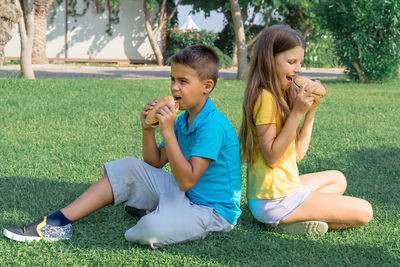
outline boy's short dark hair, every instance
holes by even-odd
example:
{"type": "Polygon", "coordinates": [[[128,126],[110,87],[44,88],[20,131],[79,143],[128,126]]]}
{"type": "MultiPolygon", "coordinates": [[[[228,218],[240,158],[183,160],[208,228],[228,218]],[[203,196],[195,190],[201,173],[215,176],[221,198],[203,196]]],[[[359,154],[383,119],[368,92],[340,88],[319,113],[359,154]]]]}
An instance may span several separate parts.
{"type": "Polygon", "coordinates": [[[209,47],[202,45],[194,45],[185,48],[168,59],[168,62],[173,63],[177,63],[186,65],[196,70],[198,77],[201,81],[208,79],[214,80],[214,88],[218,80],[219,62],[219,58],[215,51],[209,47]]]}

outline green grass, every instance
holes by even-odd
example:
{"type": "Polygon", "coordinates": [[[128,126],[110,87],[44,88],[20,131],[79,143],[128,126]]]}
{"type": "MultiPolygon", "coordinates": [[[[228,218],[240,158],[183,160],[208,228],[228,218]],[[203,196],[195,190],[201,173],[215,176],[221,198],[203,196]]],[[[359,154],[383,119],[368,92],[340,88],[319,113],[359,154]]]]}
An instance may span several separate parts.
{"type": "MultiPolygon", "coordinates": [[[[123,206],[107,207],[74,224],[72,239],[55,243],[17,243],[0,236],[0,265],[74,265],[215,266],[347,266],[351,265],[376,266],[400,266],[400,118],[399,113],[400,79],[388,83],[364,85],[338,80],[324,80],[330,93],[318,109],[312,141],[308,154],[299,166],[301,174],[335,168],[344,172],[348,180],[347,194],[364,198],[371,202],[374,209],[374,218],[367,226],[341,231],[330,231],[322,236],[290,236],[266,232],[263,226],[252,218],[244,196],[242,200],[243,214],[234,230],[228,233],[214,233],[202,240],[171,246],[157,250],[125,241],[123,233],[137,222],[123,211],[123,206]]],[[[141,157],[141,130],[138,114],[147,102],[161,95],[169,94],[169,84],[168,80],[44,79],[33,81],[14,79],[0,79],[0,228],[27,224],[68,204],[103,175],[102,163],[128,156],[141,157]]],[[[215,105],[223,112],[237,130],[240,122],[244,82],[221,80],[211,96],[215,105]]]]}

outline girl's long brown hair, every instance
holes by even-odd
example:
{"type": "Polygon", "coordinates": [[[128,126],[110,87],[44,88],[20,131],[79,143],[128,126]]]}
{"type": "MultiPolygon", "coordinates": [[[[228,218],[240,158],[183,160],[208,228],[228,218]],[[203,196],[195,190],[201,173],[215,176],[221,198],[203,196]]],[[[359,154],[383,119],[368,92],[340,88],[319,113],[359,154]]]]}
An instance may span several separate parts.
{"type": "Polygon", "coordinates": [[[285,95],[283,95],[279,83],[276,71],[275,62],[275,56],[280,53],[291,49],[297,46],[306,47],[304,39],[300,34],[287,25],[273,25],[264,30],[258,39],[253,49],[252,54],[247,83],[244,96],[242,121],[239,131],[239,139],[241,146],[241,159],[246,161],[251,164],[253,163],[254,136],[251,129],[256,127],[253,118],[253,114],[259,112],[254,110],[254,106],[257,99],[260,95],[263,89],[269,90],[277,104],[277,109],[283,125],[287,118],[296,96],[296,92],[292,87],[287,90],[285,95]]]}

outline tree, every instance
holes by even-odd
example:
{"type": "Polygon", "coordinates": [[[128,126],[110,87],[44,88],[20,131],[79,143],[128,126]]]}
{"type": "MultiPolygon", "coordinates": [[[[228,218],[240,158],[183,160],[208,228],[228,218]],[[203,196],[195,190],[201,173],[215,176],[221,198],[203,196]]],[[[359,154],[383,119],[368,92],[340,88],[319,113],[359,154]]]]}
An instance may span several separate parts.
{"type": "Polygon", "coordinates": [[[236,45],[238,48],[238,66],[237,79],[245,79],[247,74],[247,69],[248,65],[247,58],[247,51],[244,24],[241,14],[238,0],[230,0],[232,17],[233,22],[234,26],[236,41],[236,45]]]}
{"type": "Polygon", "coordinates": [[[381,82],[395,77],[398,71],[400,63],[400,1],[364,0],[345,0],[334,2],[326,0],[322,0],[319,11],[325,25],[333,33],[334,41],[334,48],[336,53],[339,57],[340,62],[347,68],[350,77],[363,83],[368,82],[381,82]]]}
{"type": "Polygon", "coordinates": [[[33,0],[16,0],[15,2],[18,8],[22,11],[22,15],[19,22],[19,29],[21,41],[21,57],[20,55],[21,76],[28,79],[35,79],[35,77],[32,66],[32,52],[34,29],[34,11],[33,0]]]}
{"type": "Polygon", "coordinates": [[[183,3],[193,5],[194,12],[197,12],[201,10],[205,12],[206,16],[209,16],[211,11],[219,12],[224,14],[228,24],[235,33],[235,46],[232,53],[233,64],[238,67],[237,79],[242,79],[245,77],[247,69],[247,54],[248,48],[252,46],[258,37],[260,35],[250,35],[250,30],[254,25],[254,21],[257,14],[262,14],[264,18],[264,28],[268,26],[271,20],[272,14],[275,9],[273,6],[273,2],[277,2],[271,0],[267,1],[263,0],[236,0],[228,2],[223,0],[195,1],[197,0],[184,0],[183,3]],[[239,54],[239,60],[237,55],[237,54],[239,54]]]}
{"type": "MultiPolygon", "coordinates": [[[[255,35],[251,35],[251,29],[253,28],[256,15],[262,15],[264,18],[264,22],[263,29],[267,28],[271,21],[272,15],[275,9],[270,1],[265,2],[265,0],[251,0],[244,4],[240,8],[240,10],[243,22],[245,25],[246,47],[248,52],[250,47],[254,44],[261,34],[263,30],[261,30],[255,35]],[[248,13],[252,10],[250,14],[248,13]]],[[[232,55],[233,64],[237,66],[238,62],[237,61],[237,56],[238,48],[237,44],[235,44],[232,55]]],[[[229,22],[232,29],[234,29],[233,23],[229,22]]]]}
{"type": "Polygon", "coordinates": [[[15,4],[12,0],[5,0],[0,3],[0,68],[4,61],[4,48],[7,43],[13,38],[11,32],[14,26],[19,20],[21,16],[21,12],[19,8],[15,4]]]}
{"type": "Polygon", "coordinates": [[[152,24],[150,11],[154,10],[156,6],[156,0],[143,0],[143,5],[145,17],[145,26],[146,30],[149,40],[151,46],[156,57],[157,63],[159,66],[163,65],[163,57],[162,50],[159,45],[157,41],[158,36],[165,27],[167,22],[170,21],[176,12],[177,8],[181,1],[182,0],[178,0],[175,6],[169,16],[167,14],[167,0],[162,0],[160,7],[159,5],[158,20],[157,24],[153,30],[153,22],[152,24]]]}
{"type": "Polygon", "coordinates": [[[49,7],[50,9],[51,1],[49,0],[34,0],[34,11],[35,9],[34,16],[34,33],[32,53],[32,64],[48,64],[48,59],[46,53],[46,45],[47,23],[47,18],[49,7]]]}

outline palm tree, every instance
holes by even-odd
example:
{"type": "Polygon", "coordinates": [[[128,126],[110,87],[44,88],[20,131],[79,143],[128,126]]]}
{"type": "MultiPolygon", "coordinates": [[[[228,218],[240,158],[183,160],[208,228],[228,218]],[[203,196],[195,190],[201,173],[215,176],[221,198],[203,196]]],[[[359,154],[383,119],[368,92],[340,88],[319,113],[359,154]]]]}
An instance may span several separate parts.
{"type": "Polygon", "coordinates": [[[34,37],[33,41],[32,60],[32,64],[48,64],[48,59],[46,53],[46,44],[47,22],[47,15],[51,4],[51,0],[34,0],[34,8],[35,12],[34,17],[34,37]]]}

